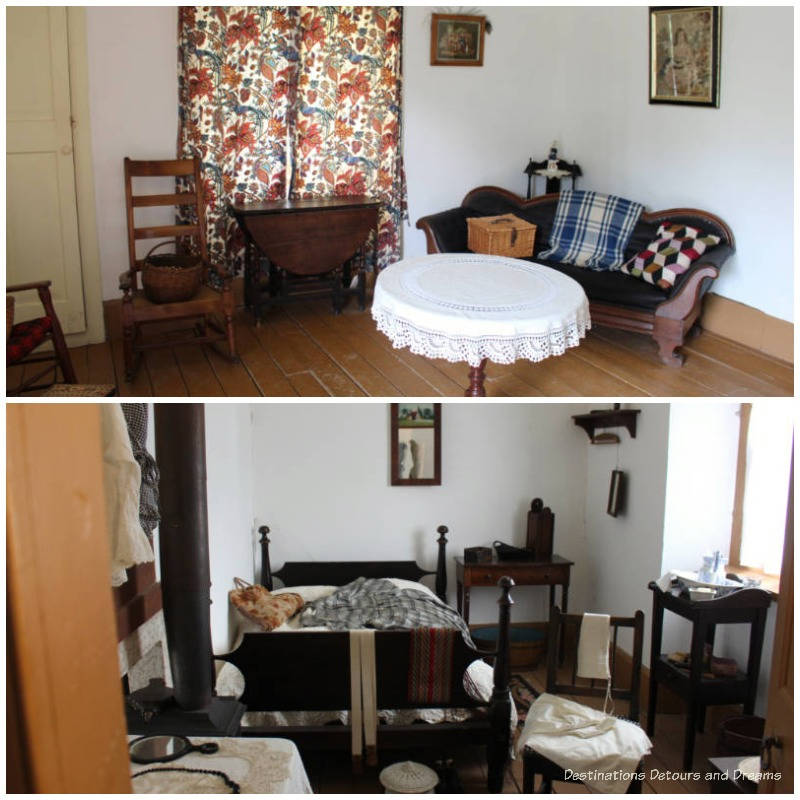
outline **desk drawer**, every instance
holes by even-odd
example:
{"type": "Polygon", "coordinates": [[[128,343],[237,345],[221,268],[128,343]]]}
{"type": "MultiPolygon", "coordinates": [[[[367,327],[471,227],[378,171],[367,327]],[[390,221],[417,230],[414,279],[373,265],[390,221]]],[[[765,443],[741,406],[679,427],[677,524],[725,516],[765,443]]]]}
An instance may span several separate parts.
{"type": "Polygon", "coordinates": [[[557,565],[547,565],[539,566],[525,565],[515,566],[507,565],[478,564],[469,566],[467,582],[473,586],[495,586],[502,576],[506,575],[512,578],[518,585],[534,585],[561,584],[568,583],[568,568],[557,565]]]}

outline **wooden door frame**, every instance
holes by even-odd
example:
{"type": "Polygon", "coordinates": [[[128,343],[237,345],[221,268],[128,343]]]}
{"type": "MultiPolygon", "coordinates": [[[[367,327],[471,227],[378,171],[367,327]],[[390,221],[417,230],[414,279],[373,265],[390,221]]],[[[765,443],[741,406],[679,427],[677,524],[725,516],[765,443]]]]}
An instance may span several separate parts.
{"type": "Polygon", "coordinates": [[[779,738],[781,749],[772,748],[773,762],[767,772],[771,775],[780,771],[781,779],[777,780],[771,777],[759,783],[759,793],[785,793],[792,794],[794,786],[793,774],[794,750],[793,696],[794,592],[794,547],[793,543],[794,521],[794,459],[792,458],[789,483],[789,493],[783,553],[769,684],[765,736],[779,738]],[[792,722],[787,726],[787,714],[792,714],[792,722]]]}
{"type": "Polygon", "coordinates": [[[8,752],[16,755],[16,769],[9,772],[10,792],[65,793],[118,793],[131,791],[125,722],[110,579],[110,553],[103,483],[101,413],[99,404],[13,403],[6,405],[7,461],[7,651],[10,685],[17,689],[7,719],[8,752]]]}
{"type": "Polygon", "coordinates": [[[89,103],[89,80],[88,47],[85,9],[81,7],[67,7],[67,20],[70,84],[70,99],[72,118],[73,154],[75,174],[76,199],[86,331],[66,336],[69,347],[105,342],[105,331],[102,294],[102,283],[96,217],[94,173],[91,139],[91,123],[89,103]]]}

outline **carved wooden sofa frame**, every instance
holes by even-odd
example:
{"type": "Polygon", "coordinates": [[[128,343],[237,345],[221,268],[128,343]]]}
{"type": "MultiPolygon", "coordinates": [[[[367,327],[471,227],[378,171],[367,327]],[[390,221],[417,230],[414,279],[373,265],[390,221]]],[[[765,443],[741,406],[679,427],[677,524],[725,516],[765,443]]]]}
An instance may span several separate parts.
{"type": "MultiPolygon", "coordinates": [[[[697,259],[686,272],[678,277],[672,290],[666,293],[644,282],[620,272],[599,272],[532,259],[557,269],[579,281],[588,294],[592,323],[650,335],[657,343],[661,360],[669,366],[681,366],[684,360],[683,354],[677,351],[691,333],[698,333],[703,298],[726,260],[735,250],[734,236],[727,224],[714,214],[698,209],[677,208],[661,211],[643,212],[624,256],[627,260],[643,249],[654,239],[657,226],[664,221],[681,222],[722,237],[721,243],[697,259]],[[641,296],[653,293],[644,305],[624,301],[624,295],[618,300],[597,289],[604,282],[610,287],[614,282],[622,288],[628,288],[623,280],[630,283],[641,296]]],[[[534,254],[546,248],[559,194],[546,194],[528,200],[501,188],[488,186],[474,189],[466,195],[460,207],[424,217],[417,221],[416,227],[426,233],[427,253],[467,252],[467,217],[514,213],[538,225],[534,254]]]]}

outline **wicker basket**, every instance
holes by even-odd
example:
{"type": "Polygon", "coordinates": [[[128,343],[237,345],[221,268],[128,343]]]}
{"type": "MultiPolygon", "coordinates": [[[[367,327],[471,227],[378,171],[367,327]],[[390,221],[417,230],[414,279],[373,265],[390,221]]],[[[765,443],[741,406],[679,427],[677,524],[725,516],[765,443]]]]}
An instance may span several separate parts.
{"type": "Polygon", "coordinates": [[[511,214],[507,214],[499,216],[468,218],[468,247],[472,252],[513,257],[529,257],[533,255],[535,235],[537,226],[511,214]]]}
{"type": "Polygon", "coordinates": [[[153,303],[160,304],[185,301],[192,298],[198,291],[202,282],[203,268],[202,259],[195,255],[182,255],[178,254],[152,255],[157,248],[174,242],[165,241],[154,246],[143,259],[142,274],[142,284],[146,297],[153,303]]]}

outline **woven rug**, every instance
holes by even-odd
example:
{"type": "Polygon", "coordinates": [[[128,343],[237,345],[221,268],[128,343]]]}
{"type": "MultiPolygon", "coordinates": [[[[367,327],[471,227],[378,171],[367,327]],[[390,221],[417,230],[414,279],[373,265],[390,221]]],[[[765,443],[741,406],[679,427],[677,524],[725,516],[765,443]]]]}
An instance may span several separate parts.
{"type": "Polygon", "coordinates": [[[520,728],[524,723],[530,706],[535,699],[539,696],[539,692],[519,674],[512,674],[510,680],[509,684],[513,700],[517,711],[520,728]]]}
{"type": "Polygon", "coordinates": [[[42,391],[39,396],[46,397],[107,397],[116,394],[116,387],[112,384],[67,384],[57,383],[42,391]]]}

